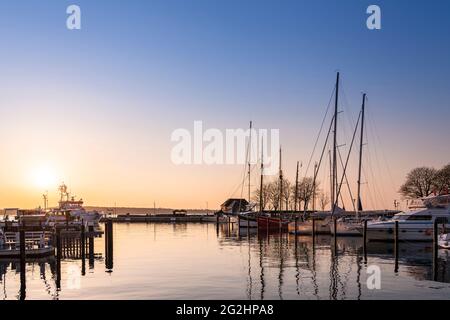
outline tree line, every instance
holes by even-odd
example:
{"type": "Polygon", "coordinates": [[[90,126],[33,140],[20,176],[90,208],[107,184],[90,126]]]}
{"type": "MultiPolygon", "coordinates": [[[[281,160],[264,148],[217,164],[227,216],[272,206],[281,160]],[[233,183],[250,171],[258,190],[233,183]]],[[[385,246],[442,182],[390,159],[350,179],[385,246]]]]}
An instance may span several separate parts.
{"type": "Polygon", "coordinates": [[[436,169],[432,167],[420,167],[412,170],[407,174],[405,183],[401,186],[399,191],[402,196],[408,199],[415,199],[429,196],[433,194],[438,195],[448,194],[450,189],[450,164],[449,164],[440,169],[436,169]]]}
{"type": "Polygon", "coordinates": [[[279,179],[276,179],[263,184],[263,189],[261,194],[259,186],[253,193],[252,199],[259,207],[260,201],[260,195],[262,195],[262,210],[308,210],[308,208],[313,208],[317,204],[323,211],[330,202],[330,199],[326,193],[319,189],[319,184],[316,180],[315,186],[313,177],[306,177],[299,180],[297,189],[295,183],[283,178],[281,191],[280,188],[280,183],[279,179]]]}

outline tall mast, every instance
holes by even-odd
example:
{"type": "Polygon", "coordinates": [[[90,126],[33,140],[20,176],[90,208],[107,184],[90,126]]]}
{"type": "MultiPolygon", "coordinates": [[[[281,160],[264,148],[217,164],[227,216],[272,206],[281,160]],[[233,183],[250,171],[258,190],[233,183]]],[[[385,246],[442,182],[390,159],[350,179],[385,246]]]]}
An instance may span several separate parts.
{"type": "MultiPolygon", "coordinates": [[[[334,183],[333,176],[333,170],[332,163],[331,150],[328,150],[329,165],[330,173],[330,197],[333,198],[333,187],[334,183]]],[[[331,211],[333,208],[333,202],[331,202],[331,211]]]]}
{"type": "Polygon", "coordinates": [[[298,186],[299,180],[298,182],[299,172],[299,161],[297,161],[296,178],[295,186],[294,205],[294,211],[297,211],[298,195],[298,186]]]}
{"type": "Polygon", "coordinates": [[[283,186],[283,181],[282,164],[281,166],[282,158],[282,153],[281,148],[280,146],[279,157],[279,212],[281,213],[282,208],[282,204],[283,186]]]}
{"type": "Polygon", "coordinates": [[[252,121],[250,121],[250,131],[249,138],[248,165],[248,201],[250,204],[251,196],[251,160],[252,152],[251,154],[252,148],[252,121]]]}
{"type": "Polygon", "coordinates": [[[362,207],[361,196],[361,179],[362,163],[363,147],[364,127],[365,107],[366,95],[364,92],[363,97],[362,105],[361,118],[361,131],[360,142],[359,163],[358,175],[357,188],[357,213],[358,219],[360,216],[360,211],[364,210],[363,209],[362,207]]]}
{"type": "Polygon", "coordinates": [[[315,200],[316,192],[316,178],[315,178],[317,174],[318,166],[317,161],[314,166],[314,171],[313,188],[313,195],[312,193],[313,204],[312,209],[314,213],[315,210],[315,206],[316,198],[315,200]]]}
{"type": "Polygon", "coordinates": [[[264,204],[263,203],[263,176],[264,164],[263,141],[263,137],[261,140],[261,159],[260,178],[260,192],[259,199],[260,205],[259,203],[260,209],[260,213],[264,212],[263,211],[264,204]]]}
{"type": "Polygon", "coordinates": [[[332,193],[331,197],[332,203],[333,209],[337,201],[336,197],[337,187],[337,128],[338,108],[339,86],[340,73],[338,71],[337,73],[336,82],[335,99],[334,122],[334,128],[333,151],[333,176],[332,193]]]}

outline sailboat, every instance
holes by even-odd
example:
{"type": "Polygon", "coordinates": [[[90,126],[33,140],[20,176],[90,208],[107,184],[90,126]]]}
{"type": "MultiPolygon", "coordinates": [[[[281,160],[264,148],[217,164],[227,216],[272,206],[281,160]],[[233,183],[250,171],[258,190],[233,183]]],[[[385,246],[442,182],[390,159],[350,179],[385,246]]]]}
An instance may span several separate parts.
{"type": "MultiPolygon", "coordinates": [[[[282,198],[283,194],[283,181],[282,160],[281,162],[282,157],[281,148],[280,149],[279,178],[279,211],[277,216],[273,216],[270,214],[262,215],[258,215],[257,220],[258,225],[258,229],[265,230],[269,230],[288,231],[289,220],[283,218],[281,213],[283,200],[282,198]]],[[[261,186],[260,191],[261,193],[263,188],[262,179],[262,172],[261,175],[261,186]]],[[[260,199],[262,199],[262,194],[260,194],[260,199]]]]}
{"type": "Polygon", "coordinates": [[[362,225],[361,212],[363,210],[362,206],[361,195],[361,178],[362,166],[363,144],[364,131],[365,111],[366,94],[364,92],[363,97],[361,112],[360,142],[359,157],[358,175],[357,186],[357,196],[356,217],[342,217],[334,221],[336,225],[331,228],[331,234],[337,233],[335,235],[348,236],[363,236],[358,230],[362,225]]]}
{"type": "MultiPolygon", "coordinates": [[[[334,212],[342,210],[337,205],[338,201],[337,186],[337,140],[337,125],[339,90],[340,78],[340,74],[338,71],[336,78],[335,93],[334,114],[330,124],[318,166],[322,163],[323,157],[329,138],[332,129],[333,127],[333,158],[331,163],[331,153],[330,156],[330,161],[331,177],[330,181],[331,189],[331,202],[332,206],[331,210],[323,215],[317,215],[313,213],[314,217],[295,223],[291,223],[289,227],[289,232],[291,233],[305,235],[310,235],[314,232],[316,234],[331,234],[331,219],[329,219],[333,214],[334,212]]],[[[318,172],[318,168],[314,170],[313,187],[316,184],[318,172]]],[[[306,218],[306,212],[307,204],[305,204],[304,214],[304,218],[306,218]]]]}
{"type": "MultiPolygon", "coordinates": [[[[244,212],[238,212],[237,216],[238,218],[238,222],[239,228],[257,228],[258,224],[257,223],[256,212],[252,209],[254,209],[255,205],[251,203],[251,156],[252,134],[252,121],[250,121],[250,127],[249,142],[247,150],[248,160],[248,204],[244,212]]],[[[261,162],[262,164],[262,159],[261,162]]]]}

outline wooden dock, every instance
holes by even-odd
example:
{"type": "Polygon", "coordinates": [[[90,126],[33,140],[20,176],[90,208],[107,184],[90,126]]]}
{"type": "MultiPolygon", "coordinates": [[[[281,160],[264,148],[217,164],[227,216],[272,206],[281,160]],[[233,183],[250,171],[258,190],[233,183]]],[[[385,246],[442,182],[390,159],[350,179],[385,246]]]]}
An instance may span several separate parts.
{"type": "MultiPolygon", "coordinates": [[[[105,218],[102,220],[110,219],[115,222],[122,223],[140,223],[144,222],[165,223],[217,223],[217,216],[213,215],[180,215],[176,214],[158,215],[119,215],[116,217],[105,218]]],[[[225,222],[225,219],[223,217],[219,217],[219,222],[225,222]]]]}

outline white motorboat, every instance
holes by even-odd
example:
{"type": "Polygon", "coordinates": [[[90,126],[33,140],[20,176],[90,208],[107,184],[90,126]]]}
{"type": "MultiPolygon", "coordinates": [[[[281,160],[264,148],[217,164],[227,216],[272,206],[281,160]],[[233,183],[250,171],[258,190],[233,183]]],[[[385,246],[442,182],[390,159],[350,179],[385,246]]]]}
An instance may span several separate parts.
{"type": "MultiPolygon", "coordinates": [[[[440,195],[427,197],[422,199],[423,207],[404,212],[397,214],[391,219],[384,221],[379,221],[369,222],[367,226],[367,239],[378,241],[394,241],[394,236],[395,222],[398,221],[399,231],[399,240],[404,241],[433,241],[434,222],[438,222],[439,227],[445,226],[445,228],[450,228],[450,195],[440,195]]],[[[364,227],[361,226],[357,228],[362,235],[364,227]]]]}

